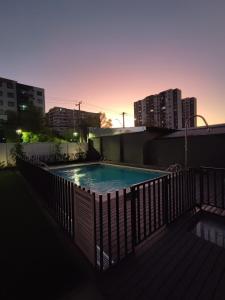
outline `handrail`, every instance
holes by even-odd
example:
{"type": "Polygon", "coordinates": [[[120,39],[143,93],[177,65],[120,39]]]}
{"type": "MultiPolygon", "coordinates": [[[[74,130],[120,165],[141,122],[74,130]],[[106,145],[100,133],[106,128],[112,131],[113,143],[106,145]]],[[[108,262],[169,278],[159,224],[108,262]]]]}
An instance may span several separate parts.
{"type": "Polygon", "coordinates": [[[225,168],[214,167],[200,166],[200,169],[215,170],[220,170],[223,171],[221,170],[225,171],[225,168]]]}

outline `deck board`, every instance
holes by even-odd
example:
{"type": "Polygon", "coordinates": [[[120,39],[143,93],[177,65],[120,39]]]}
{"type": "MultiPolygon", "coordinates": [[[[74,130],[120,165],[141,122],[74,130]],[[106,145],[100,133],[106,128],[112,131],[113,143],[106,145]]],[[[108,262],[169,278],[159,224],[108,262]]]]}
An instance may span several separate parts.
{"type": "Polygon", "coordinates": [[[200,214],[198,214],[187,219],[186,223],[179,227],[179,221],[175,226],[171,226],[161,238],[155,244],[148,248],[148,242],[143,249],[137,250],[130,260],[128,260],[103,274],[100,281],[103,294],[107,299],[139,299],[137,300],[147,299],[225,299],[225,249],[197,237],[189,230],[198,219],[200,214]]]}

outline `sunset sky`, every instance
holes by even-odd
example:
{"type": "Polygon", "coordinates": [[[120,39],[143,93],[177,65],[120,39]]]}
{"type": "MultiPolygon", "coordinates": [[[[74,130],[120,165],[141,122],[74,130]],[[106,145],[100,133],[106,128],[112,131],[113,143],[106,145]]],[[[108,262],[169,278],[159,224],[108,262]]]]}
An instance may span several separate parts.
{"type": "Polygon", "coordinates": [[[76,102],[82,101],[81,109],[96,112],[103,111],[113,119],[114,126],[121,126],[123,111],[129,113],[126,117],[126,125],[133,125],[133,102],[155,93],[171,88],[181,88],[183,97],[194,96],[198,98],[198,113],[203,115],[209,123],[225,123],[225,0],[159,0],[155,1],[147,0],[84,0],[0,0],[0,76],[16,80],[20,82],[45,88],[46,96],[46,110],[54,106],[73,108],[76,102]]]}

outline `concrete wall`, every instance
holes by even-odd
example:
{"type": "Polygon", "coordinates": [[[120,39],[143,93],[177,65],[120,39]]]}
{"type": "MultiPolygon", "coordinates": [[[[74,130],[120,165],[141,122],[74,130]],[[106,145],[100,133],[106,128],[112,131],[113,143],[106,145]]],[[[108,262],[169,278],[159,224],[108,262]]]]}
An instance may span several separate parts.
{"type": "Polygon", "coordinates": [[[143,148],[146,142],[151,140],[163,134],[159,131],[153,132],[141,132],[124,134],[120,135],[106,136],[99,138],[93,139],[93,143],[96,150],[100,152],[101,147],[102,149],[102,154],[105,159],[117,162],[123,162],[130,163],[143,164],[144,159],[143,152],[143,148]],[[100,140],[102,142],[102,146],[101,144],[100,140]]]}
{"type": "Polygon", "coordinates": [[[127,163],[130,163],[143,164],[144,162],[143,148],[146,142],[147,142],[153,139],[158,136],[159,136],[159,133],[154,133],[145,132],[141,133],[127,134],[122,136],[123,146],[123,161],[127,163]]]}
{"type": "MultiPolygon", "coordinates": [[[[32,143],[30,144],[23,144],[23,150],[26,154],[29,157],[33,155],[45,155],[47,156],[55,153],[55,144],[53,143],[32,143]]],[[[64,154],[72,156],[71,157],[80,150],[86,152],[88,147],[86,143],[81,144],[73,143],[63,143],[61,144],[60,145],[60,150],[61,154],[64,154]]],[[[7,166],[7,162],[11,164],[13,164],[13,160],[12,160],[10,152],[12,148],[13,148],[15,144],[13,143],[0,143],[0,163],[4,161],[7,166]]]]}
{"type": "MultiPolygon", "coordinates": [[[[170,138],[161,137],[159,133],[155,132],[143,132],[141,133],[135,133],[104,137],[93,139],[95,148],[99,153],[101,148],[100,138],[102,141],[103,157],[108,160],[119,162],[123,162],[135,164],[145,164],[163,167],[167,167],[172,164],[177,163],[184,165],[184,137],[170,138]]],[[[209,135],[188,136],[188,165],[195,167],[204,166],[225,167],[225,134],[215,134],[209,135]]]]}
{"type": "Polygon", "coordinates": [[[121,161],[120,160],[120,135],[116,135],[118,136],[112,136],[102,137],[102,154],[104,158],[105,159],[117,162],[121,161]]]}
{"type": "MultiPolygon", "coordinates": [[[[192,136],[188,136],[188,165],[194,167],[204,166],[221,167],[225,167],[225,134],[219,135],[192,136]]],[[[184,140],[183,136],[178,138],[168,138],[158,139],[151,141],[147,142],[144,146],[144,163],[151,165],[165,166],[166,167],[174,163],[178,163],[184,165],[184,140]]]]}

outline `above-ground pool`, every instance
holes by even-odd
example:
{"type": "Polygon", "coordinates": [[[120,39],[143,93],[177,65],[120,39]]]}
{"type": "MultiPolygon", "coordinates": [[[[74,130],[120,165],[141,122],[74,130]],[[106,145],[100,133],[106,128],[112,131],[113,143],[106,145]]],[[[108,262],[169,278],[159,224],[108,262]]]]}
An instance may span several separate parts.
{"type": "Polygon", "coordinates": [[[89,165],[83,165],[71,167],[56,169],[51,170],[53,173],[73,182],[79,186],[83,187],[92,191],[100,194],[107,193],[122,189],[127,188],[135,184],[139,183],[160,177],[165,175],[168,173],[143,169],[120,166],[115,166],[104,164],[91,164],[89,165]]]}

